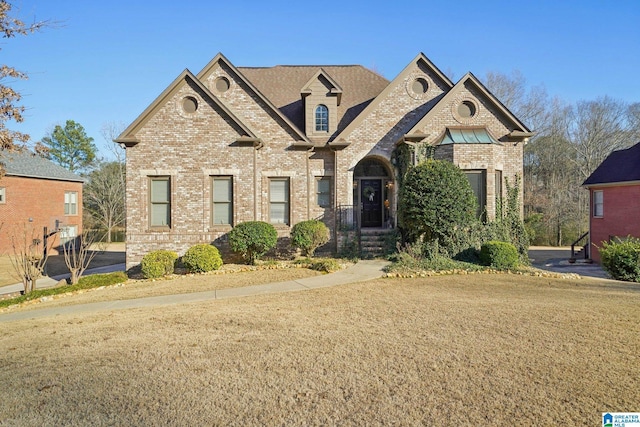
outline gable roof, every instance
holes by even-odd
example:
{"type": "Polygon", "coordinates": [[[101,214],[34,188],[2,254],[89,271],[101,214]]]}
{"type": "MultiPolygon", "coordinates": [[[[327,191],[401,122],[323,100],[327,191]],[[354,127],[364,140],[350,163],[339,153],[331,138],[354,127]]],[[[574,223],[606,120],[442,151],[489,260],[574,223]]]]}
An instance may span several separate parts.
{"type": "Polygon", "coordinates": [[[305,110],[301,92],[315,77],[321,74],[328,78],[329,82],[342,91],[340,102],[337,111],[338,126],[336,133],[340,132],[360,114],[367,105],[386,88],[389,83],[387,79],[360,65],[311,65],[291,66],[280,65],[272,67],[238,67],[242,74],[258,88],[277,108],[284,115],[299,129],[305,129],[305,110]]]}
{"type": "Polygon", "coordinates": [[[85,182],[85,179],[56,164],[51,161],[33,153],[27,150],[8,152],[3,149],[0,153],[0,161],[3,165],[6,176],[15,176],[77,182],[85,182]]]}
{"type": "Polygon", "coordinates": [[[582,185],[587,187],[599,184],[609,184],[631,182],[636,181],[640,182],[640,142],[629,148],[612,152],[594,171],[584,182],[582,185]]]}
{"type": "Polygon", "coordinates": [[[472,84],[487,99],[488,99],[509,122],[514,129],[510,135],[515,138],[523,138],[532,136],[533,134],[527,126],[523,123],[505,106],[470,72],[460,79],[450,91],[445,94],[431,110],[426,113],[422,119],[415,124],[408,134],[417,132],[429,123],[434,112],[438,110],[437,105],[445,105],[461,91],[464,90],[466,84],[472,84]]]}
{"type": "Polygon", "coordinates": [[[439,83],[449,90],[453,85],[452,81],[434,65],[423,53],[419,53],[391,82],[387,84],[385,88],[379,93],[373,101],[369,103],[357,117],[350,121],[346,127],[339,129],[333,143],[329,145],[342,146],[349,145],[344,142],[344,136],[349,134],[353,130],[383,101],[396,85],[394,84],[406,78],[414,69],[416,65],[423,65],[435,75],[439,81],[439,83]]]}
{"type": "Polygon", "coordinates": [[[321,68],[316,73],[303,87],[301,91],[301,95],[307,95],[312,93],[311,85],[322,76],[331,86],[330,93],[337,95],[337,105],[339,106],[341,102],[341,98],[343,91],[342,89],[328,73],[321,68]]]}
{"type": "Polygon", "coordinates": [[[196,86],[204,95],[208,99],[215,104],[240,128],[242,134],[241,138],[246,139],[258,140],[259,139],[255,133],[235,115],[223,101],[211,93],[208,88],[204,85],[186,68],[134,121],[113,141],[124,144],[128,147],[136,145],[139,141],[135,135],[140,129],[154,114],[158,110],[173,96],[182,85],[190,82],[196,86]]]}
{"type": "Polygon", "coordinates": [[[297,136],[298,140],[308,144],[313,145],[306,136],[300,129],[302,129],[294,123],[273,104],[269,97],[264,94],[248,79],[221,53],[218,53],[197,75],[198,80],[199,79],[203,78],[217,63],[222,62],[242,81],[250,88],[266,106],[268,110],[272,112],[276,117],[280,118],[295,136],[297,136]]]}

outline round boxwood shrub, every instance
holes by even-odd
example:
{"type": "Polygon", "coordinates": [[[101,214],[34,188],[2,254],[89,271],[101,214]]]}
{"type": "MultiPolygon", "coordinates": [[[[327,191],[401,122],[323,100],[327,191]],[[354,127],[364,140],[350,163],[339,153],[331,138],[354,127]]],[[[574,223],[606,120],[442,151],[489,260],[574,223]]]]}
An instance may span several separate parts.
{"type": "Polygon", "coordinates": [[[608,272],[611,277],[617,280],[640,282],[640,239],[632,238],[627,238],[626,240],[618,242],[603,242],[600,251],[602,267],[608,272]]]}
{"type": "Polygon", "coordinates": [[[304,256],[312,257],[316,249],[320,246],[328,242],[330,237],[330,232],[327,226],[321,221],[314,219],[300,222],[294,225],[291,231],[291,243],[294,248],[300,248],[304,256]]]}
{"type": "Polygon", "coordinates": [[[519,264],[519,255],[515,246],[507,242],[495,241],[489,241],[481,246],[480,254],[480,261],[485,265],[504,270],[517,268],[519,264]]]}
{"type": "Polygon", "coordinates": [[[178,254],[174,252],[166,250],[158,250],[149,253],[144,256],[141,262],[141,270],[145,278],[156,278],[168,275],[173,273],[176,260],[178,259],[178,254]]]}
{"type": "Polygon", "coordinates": [[[217,248],[209,244],[197,244],[188,249],[182,258],[182,263],[190,272],[201,273],[219,269],[223,263],[221,256],[217,248]]]}
{"type": "Polygon", "coordinates": [[[265,253],[276,246],[277,242],[277,233],[273,225],[262,221],[251,221],[237,224],[229,233],[229,241],[231,249],[235,252],[239,253],[247,263],[253,265],[265,253]]]}

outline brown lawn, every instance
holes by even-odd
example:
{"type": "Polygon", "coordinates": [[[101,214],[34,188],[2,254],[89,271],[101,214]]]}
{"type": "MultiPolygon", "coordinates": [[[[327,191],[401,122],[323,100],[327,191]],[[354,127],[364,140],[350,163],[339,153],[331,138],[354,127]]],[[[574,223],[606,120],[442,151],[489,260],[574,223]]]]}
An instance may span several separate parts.
{"type": "Polygon", "coordinates": [[[386,279],[319,290],[189,304],[2,323],[0,331],[0,425],[490,425],[597,425],[603,411],[637,411],[640,400],[640,286],[609,281],[574,281],[506,275],[476,275],[407,279],[386,279]]]}

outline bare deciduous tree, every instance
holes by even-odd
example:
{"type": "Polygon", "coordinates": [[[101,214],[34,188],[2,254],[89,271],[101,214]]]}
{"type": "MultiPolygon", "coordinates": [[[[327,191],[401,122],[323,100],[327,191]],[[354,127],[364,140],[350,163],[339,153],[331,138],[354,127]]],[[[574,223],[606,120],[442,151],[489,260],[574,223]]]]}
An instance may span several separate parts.
{"type": "Polygon", "coordinates": [[[83,230],[82,235],[70,240],[63,245],[64,259],[67,267],[70,273],[70,285],[76,284],[96,255],[105,250],[104,244],[94,242],[94,236],[96,235],[83,230]]]}
{"type": "Polygon", "coordinates": [[[40,234],[29,224],[25,224],[19,233],[14,232],[11,237],[12,245],[12,252],[9,256],[16,278],[23,283],[25,294],[32,292],[36,287],[36,281],[43,276],[46,263],[55,239],[50,239],[46,242],[43,241],[40,234]],[[44,245],[47,245],[46,249],[44,245]]]}

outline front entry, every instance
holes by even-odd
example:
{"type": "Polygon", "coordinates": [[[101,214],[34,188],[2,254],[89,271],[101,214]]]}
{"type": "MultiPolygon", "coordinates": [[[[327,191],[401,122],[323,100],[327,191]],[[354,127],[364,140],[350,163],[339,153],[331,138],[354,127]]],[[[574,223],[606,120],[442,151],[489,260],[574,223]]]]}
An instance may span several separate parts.
{"type": "Polygon", "coordinates": [[[383,197],[382,186],[382,179],[362,179],[360,182],[361,218],[361,227],[382,227],[383,223],[383,205],[382,201],[383,197]]]}
{"type": "Polygon", "coordinates": [[[354,171],[353,194],[354,205],[357,206],[356,211],[358,216],[357,220],[360,227],[365,228],[388,228],[393,227],[393,219],[391,215],[393,208],[392,204],[393,196],[393,182],[390,170],[382,160],[374,158],[365,158],[357,164],[354,171]]]}

